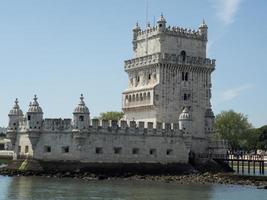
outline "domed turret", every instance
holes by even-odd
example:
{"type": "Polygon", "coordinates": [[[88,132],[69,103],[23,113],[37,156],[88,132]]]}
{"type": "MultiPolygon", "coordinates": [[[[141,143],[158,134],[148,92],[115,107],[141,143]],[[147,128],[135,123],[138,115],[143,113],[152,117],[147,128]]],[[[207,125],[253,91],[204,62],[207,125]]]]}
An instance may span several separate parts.
{"type": "Polygon", "coordinates": [[[134,34],[136,32],[137,32],[141,31],[141,27],[140,29],[139,25],[137,21],[136,24],[134,28],[133,29],[134,34]]]}
{"type": "Polygon", "coordinates": [[[164,31],[166,27],[166,21],[162,13],[161,15],[157,22],[159,30],[162,31],[164,31]]]}
{"type": "Polygon", "coordinates": [[[13,107],[10,111],[8,115],[9,117],[9,124],[8,129],[13,130],[17,130],[18,126],[19,126],[19,122],[23,117],[23,113],[18,104],[18,99],[15,100],[15,105],[13,107]]]}
{"type": "Polygon", "coordinates": [[[9,117],[9,124],[7,130],[8,134],[8,138],[12,140],[12,139],[16,139],[11,137],[16,137],[16,136],[15,132],[16,134],[18,127],[19,129],[19,123],[22,119],[23,117],[23,113],[18,104],[18,99],[15,100],[15,105],[13,107],[10,111],[8,115],[9,117]],[[14,134],[11,133],[13,132],[14,134]]]}
{"type": "Polygon", "coordinates": [[[183,131],[185,133],[189,134],[191,130],[191,119],[188,108],[186,107],[185,107],[179,117],[179,129],[183,131]]]}
{"type": "Polygon", "coordinates": [[[207,39],[208,31],[208,27],[205,22],[204,18],[203,20],[199,27],[199,31],[200,35],[202,35],[206,41],[207,39]]]}
{"type": "Polygon", "coordinates": [[[137,48],[137,41],[136,43],[138,32],[142,30],[140,28],[137,21],[135,28],[134,26],[133,31],[133,43],[132,41],[133,45],[133,50],[135,51],[137,48]]]}
{"type": "Polygon", "coordinates": [[[38,101],[36,100],[38,99],[36,95],[34,95],[33,102],[30,102],[28,112],[26,113],[27,123],[27,128],[31,129],[35,129],[40,130],[42,125],[43,117],[43,113],[42,109],[39,105],[38,101]]]}
{"type": "Polygon", "coordinates": [[[31,102],[30,103],[28,113],[30,112],[31,113],[39,113],[43,114],[42,109],[39,105],[39,104],[37,100],[38,99],[36,95],[35,94],[33,100],[35,101],[31,102]]]}
{"type": "Polygon", "coordinates": [[[73,120],[74,129],[80,129],[80,130],[89,128],[90,117],[90,113],[88,108],[85,104],[83,94],[81,94],[80,101],[80,102],[76,108],[74,109],[73,116],[73,120]]]}

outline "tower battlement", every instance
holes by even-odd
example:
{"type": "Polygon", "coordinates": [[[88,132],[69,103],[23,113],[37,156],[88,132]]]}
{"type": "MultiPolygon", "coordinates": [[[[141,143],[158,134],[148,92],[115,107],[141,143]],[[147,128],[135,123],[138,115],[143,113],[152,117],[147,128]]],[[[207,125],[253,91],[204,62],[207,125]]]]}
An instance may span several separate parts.
{"type": "Polygon", "coordinates": [[[205,41],[207,38],[202,34],[200,30],[196,30],[188,28],[185,28],[177,26],[170,26],[166,27],[166,29],[162,31],[160,31],[159,26],[155,26],[151,27],[150,26],[144,29],[141,29],[138,31],[136,36],[137,36],[136,40],[144,40],[148,37],[152,37],[158,34],[162,34],[163,33],[175,36],[189,38],[194,39],[201,40],[205,41]]]}
{"type": "Polygon", "coordinates": [[[167,22],[162,14],[157,23],[157,25],[152,27],[148,24],[145,29],[141,29],[138,24],[134,27],[133,32],[133,41],[132,41],[134,53],[136,58],[157,53],[179,54],[184,50],[189,56],[202,57],[206,57],[206,45],[208,38],[208,27],[203,20],[202,24],[196,30],[188,28],[184,28],[177,26],[166,26],[167,22]]]}

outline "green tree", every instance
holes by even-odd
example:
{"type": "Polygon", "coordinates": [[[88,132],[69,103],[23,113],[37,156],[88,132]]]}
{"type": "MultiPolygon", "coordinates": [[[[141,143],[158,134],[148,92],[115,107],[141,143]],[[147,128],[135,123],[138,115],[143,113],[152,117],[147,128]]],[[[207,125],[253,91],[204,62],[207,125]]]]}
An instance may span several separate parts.
{"type": "Polygon", "coordinates": [[[238,113],[232,110],[228,110],[230,111],[223,111],[215,117],[215,128],[220,138],[228,140],[230,147],[233,149],[247,148],[248,144],[248,142],[246,138],[246,136],[250,134],[249,132],[252,128],[252,126],[249,122],[247,116],[241,113],[238,113]]]}
{"type": "Polygon", "coordinates": [[[259,141],[258,145],[260,149],[265,150],[267,150],[267,125],[263,126],[262,127],[257,129],[257,131],[259,135],[259,141]]]}
{"type": "Polygon", "coordinates": [[[112,111],[108,111],[110,112],[106,112],[100,113],[100,115],[99,119],[104,120],[119,120],[123,117],[124,113],[122,112],[112,111]]]}

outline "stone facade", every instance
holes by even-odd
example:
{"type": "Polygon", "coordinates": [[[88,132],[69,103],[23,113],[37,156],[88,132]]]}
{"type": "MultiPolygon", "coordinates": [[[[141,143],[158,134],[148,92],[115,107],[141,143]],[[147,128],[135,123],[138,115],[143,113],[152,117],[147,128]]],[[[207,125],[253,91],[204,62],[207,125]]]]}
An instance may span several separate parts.
{"type": "Polygon", "coordinates": [[[10,139],[17,158],[32,158],[44,161],[66,161],[90,163],[159,163],[163,164],[172,163],[187,163],[192,139],[186,125],[188,113],[185,109],[183,114],[185,115],[181,121],[184,130],[179,130],[179,124],[159,123],[156,124],[157,129],[154,128],[153,122],[140,122],[130,121],[129,124],[125,121],[111,121],[94,119],[90,121],[90,115],[89,110],[86,106],[82,95],[80,102],[73,112],[73,120],[69,119],[42,119],[43,113],[35,95],[33,102],[30,105],[28,111],[24,118],[16,100],[14,108],[10,112],[10,121],[8,129],[8,136],[10,139]]]}
{"type": "Polygon", "coordinates": [[[137,24],[133,31],[133,42],[134,58],[130,60],[125,60],[125,70],[128,74],[129,80],[128,88],[123,93],[123,110],[125,113],[125,120],[163,122],[176,123],[180,114],[185,107],[189,110],[192,122],[192,136],[199,142],[193,143],[193,149],[198,152],[200,151],[204,152],[207,147],[207,140],[213,131],[213,123],[214,115],[211,108],[211,74],[215,68],[215,60],[206,58],[207,34],[208,28],[204,21],[197,30],[192,30],[184,28],[167,26],[166,21],[162,15],[157,22],[157,26],[153,27],[147,26],[143,31],[137,24]]]}
{"type": "Polygon", "coordinates": [[[177,27],[167,27],[165,18],[161,16],[156,27],[148,27],[142,31],[138,25],[133,30],[133,46],[135,58],[125,61],[125,70],[129,77],[129,86],[123,93],[123,109],[125,116],[121,121],[100,121],[95,119],[91,120],[89,110],[85,104],[83,95],[81,95],[79,103],[74,110],[72,119],[43,119],[43,111],[38,102],[36,95],[30,104],[28,112],[24,115],[19,106],[17,99],[9,115],[9,125],[7,131],[16,158],[31,158],[45,162],[58,161],[80,162],[90,164],[108,164],[113,163],[134,164],[138,163],[145,164],[165,164],[188,163],[190,151],[197,154],[210,152],[214,150],[223,152],[225,143],[212,142],[213,125],[214,115],[212,111],[210,102],[211,94],[211,74],[215,67],[215,60],[206,59],[207,25],[203,21],[197,32],[177,27]]]}

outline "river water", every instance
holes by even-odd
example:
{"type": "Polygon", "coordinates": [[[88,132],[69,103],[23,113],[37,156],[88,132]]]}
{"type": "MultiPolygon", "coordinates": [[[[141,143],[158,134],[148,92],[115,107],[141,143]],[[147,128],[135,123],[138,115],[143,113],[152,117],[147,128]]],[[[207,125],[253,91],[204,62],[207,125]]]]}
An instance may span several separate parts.
{"type": "Polygon", "coordinates": [[[0,200],[77,200],[156,200],[188,200],[186,199],[195,200],[236,200],[234,199],[250,200],[267,199],[267,191],[265,190],[256,189],[255,187],[247,186],[219,185],[215,184],[211,185],[187,184],[181,184],[141,181],[118,180],[88,181],[66,178],[61,179],[57,178],[33,177],[8,177],[0,176],[0,200]]]}

